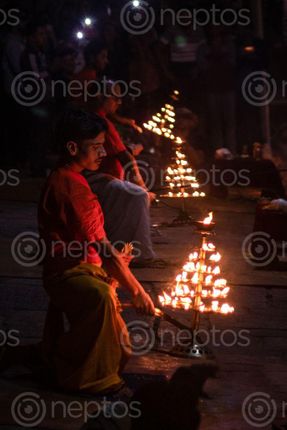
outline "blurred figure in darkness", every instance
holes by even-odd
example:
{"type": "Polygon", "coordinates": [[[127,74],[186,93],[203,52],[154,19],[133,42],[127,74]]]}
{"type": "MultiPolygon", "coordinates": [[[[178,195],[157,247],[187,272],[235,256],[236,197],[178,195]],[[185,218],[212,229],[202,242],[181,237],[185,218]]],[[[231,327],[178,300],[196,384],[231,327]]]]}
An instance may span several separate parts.
{"type": "MultiPolygon", "coordinates": [[[[85,58],[85,66],[82,71],[74,75],[73,80],[80,82],[83,88],[82,95],[79,97],[73,98],[72,102],[78,107],[88,110],[93,111],[96,98],[105,90],[107,79],[106,75],[104,73],[109,65],[109,54],[107,46],[103,40],[94,40],[87,45],[84,52],[85,58]]],[[[125,126],[131,127],[138,132],[140,131],[134,119],[124,117],[115,112],[111,115],[113,120],[125,126]]]]}
{"type": "Polygon", "coordinates": [[[76,60],[77,52],[75,48],[71,45],[64,43],[60,43],[56,50],[53,65],[53,69],[52,78],[54,82],[54,99],[55,97],[54,111],[56,114],[59,113],[66,108],[69,103],[71,102],[69,96],[69,85],[73,78],[76,66],[76,60]]]}
{"type": "Polygon", "coordinates": [[[199,168],[203,164],[204,160],[203,144],[202,139],[200,132],[200,120],[198,116],[193,112],[186,108],[180,108],[176,110],[176,119],[177,117],[175,132],[177,136],[181,137],[184,142],[184,148],[189,160],[191,164],[194,168],[199,168]]]}
{"type": "Polygon", "coordinates": [[[17,103],[13,97],[11,90],[14,79],[18,76],[21,71],[21,58],[24,51],[26,42],[24,34],[24,29],[22,25],[12,28],[10,32],[9,31],[4,39],[2,52],[1,67],[2,80],[1,91],[1,98],[5,105],[5,109],[3,109],[2,114],[3,126],[1,132],[1,140],[5,141],[4,147],[4,151],[2,160],[9,164],[13,159],[13,163],[19,164],[19,167],[24,164],[26,153],[26,145],[23,139],[23,135],[22,106],[17,103]],[[17,127],[6,127],[6,125],[11,124],[17,117],[17,127]],[[13,148],[9,143],[13,142],[13,148]]]}
{"type": "Polygon", "coordinates": [[[236,62],[235,47],[232,38],[227,34],[223,28],[213,26],[208,29],[207,36],[207,41],[200,46],[197,53],[198,66],[203,84],[204,98],[206,101],[207,123],[209,146],[211,151],[224,147],[229,149],[235,155],[237,151],[236,138],[236,124],[235,107],[236,101],[235,97],[236,79],[236,73],[235,66],[236,62]]]}
{"type": "Polygon", "coordinates": [[[50,80],[50,74],[48,66],[48,62],[45,50],[47,49],[49,39],[46,22],[38,20],[36,20],[28,24],[26,31],[27,39],[27,45],[25,51],[23,52],[21,62],[22,72],[26,72],[28,76],[32,77],[37,85],[25,85],[24,79],[21,88],[21,92],[28,100],[32,100],[31,92],[40,89],[39,95],[32,104],[24,102],[27,133],[29,144],[28,152],[29,152],[30,169],[32,176],[45,176],[45,157],[48,145],[48,132],[50,120],[50,102],[49,98],[50,80]]]}
{"type": "Polygon", "coordinates": [[[46,23],[39,21],[33,21],[27,25],[26,31],[27,41],[27,45],[25,50],[22,55],[21,61],[21,65],[22,71],[31,71],[39,74],[39,78],[45,79],[49,78],[47,59],[45,49],[48,43],[48,35],[46,23]]]}
{"type": "Polygon", "coordinates": [[[281,125],[281,126],[274,136],[272,140],[272,145],[273,153],[272,160],[276,166],[280,171],[281,180],[287,196],[287,124],[285,123],[281,125]]]}
{"type": "Polygon", "coordinates": [[[6,94],[11,95],[11,86],[15,77],[21,72],[21,61],[22,55],[25,49],[25,45],[26,41],[23,33],[23,29],[17,28],[13,29],[9,32],[4,40],[4,44],[2,54],[2,65],[3,81],[4,89],[6,94]]]}
{"type": "Polygon", "coordinates": [[[196,87],[195,83],[196,71],[197,50],[204,40],[204,36],[202,28],[194,29],[190,26],[184,26],[176,25],[171,21],[169,24],[165,22],[167,25],[165,30],[160,39],[162,47],[169,59],[170,68],[173,75],[174,83],[174,87],[179,90],[181,94],[185,99],[185,103],[189,109],[195,102],[196,87]]]}
{"type": "Polygon", "coordinates": [[[86,95],[83,93],[81,97],[73,98],[73,103],[79,107],[84,108],[89,108],[93,101],[94,97],[91,95],[87,98],[88,94],[93,94],[91,86],[95,84],[96,81],[100,81],[108,64],[108,50],[105,43],[100,40],[94,40],[85,47],[84,52],[85,67],[79,72],[74,75],[73,80],[80,82],[83,88],[87,88],[86,95]]]}

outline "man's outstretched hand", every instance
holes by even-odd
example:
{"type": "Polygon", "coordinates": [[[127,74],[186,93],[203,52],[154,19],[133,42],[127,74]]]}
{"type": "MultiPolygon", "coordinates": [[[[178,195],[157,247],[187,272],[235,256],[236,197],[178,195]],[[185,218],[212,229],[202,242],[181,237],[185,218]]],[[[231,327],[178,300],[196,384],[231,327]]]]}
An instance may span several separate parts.
{"type": "Polygon", "coordinates": [[[132,302],[137,311],[144,314],[149,315],[154,315],[155,313],[155,308],[152,300],[150,296],[142,289],[133,297],[132,302]]]}

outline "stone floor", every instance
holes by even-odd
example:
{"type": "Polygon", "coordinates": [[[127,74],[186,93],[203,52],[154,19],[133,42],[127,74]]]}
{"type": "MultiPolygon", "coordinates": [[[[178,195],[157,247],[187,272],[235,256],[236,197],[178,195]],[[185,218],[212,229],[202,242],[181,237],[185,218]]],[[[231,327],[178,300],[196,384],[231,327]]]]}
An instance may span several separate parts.
{"type": "MultiPolygon", "coordinates": [[[[219,339],[217,345],[209,344],[219,368],[218,377],[207,382],[206,390],[210,398],[201,402],[203,420],[201,430],[242,430],[256,428],[272,429],[271,421],[283,418],[285,402],[287,415],[287,312],[287,275],[285,269],[276,271],[255,269],[244,260],[241,250],[243,240],[253,229],[255,201],[236,194],[225,200],[207,199],[188,203],[189,211],[194,217],[207,213],[210,209],[214,210],[216,225],[216,236],[214,240],[223,257],[221,266],[224,276],[232,287],[229,299],[236,309],[232,316],[215,316],[202,318],[202,328],[217,327],[219,339]],[[242,406],[245,399],[252,395],[249,402],[249,424],[243,416],[242,406]],[[248,339],[240,343],[243,332],[248,339]]],[[[23,343],[38,341],[41,337],[47,303],[47,299],[41,285],[41,274],[39,268],[20,267],[11,255],[11,243],[20,232],[36,232],[36,204],[38,189],[34,184],[33,198],[26,198],[22,195],[5,195],[0,207],[1,218],[0,233],[0,311],[0,334],[15,329],[23,343]]],[[[0,379],[0,429],[18,428],[19,420],[28,428],[55,429],[80,429],[85,420],[83,414],[70,416],[58,410],[54,417],[49,406],[54,401],[61,401],[65,404],[74,401],[82,403],[87,400],[80,396],[70,396],[46,389],[17,369],[12,372],[2,375],[0,379]],[[16,417],[11,412],[11,407],[17,396],[24,393],[26,397],[32,396],[37,403],[37,416],[31,421],[21,419],[20,411],[16,417]],[[41,408],[41,401],[45,401],[45,414],[41,408]]],[[[140,269],[134,272],[151,294],[156,295],[170,283],[188,254],[198,242],[199,238],[190,226],[172,228],[160,228],[154,234],[155,248],[159,256],[171,260],[174,264],[165,270],[140,269]]],[[[164,353],[149,351],[145,355],[133,356],[126,370],[130,374],[162,375],[169,376],[181,365],[189,366],[202,360],[175,357],[164,353]]],[[[161,203],[152,209],[152,219],[154,223],[170,220],[176,215],[177,210],[161,203]]],[[[140,320],[152,324],[149,318],[141,318],[129,309],[123,315],[127,322],[140,320]]],[[[190,322],[190,314],[178,314],[177,318],[190,322]]],[[[175,328],[164,322],[161,329],[168,328],[174,333],[175,328]]],[[[163,347],[167,348],[171,345],[169,337],[163,347]]],[[[167,202],[172,206],[177,206],[177,202],[167,202]]],[[[30,403],[24,411],[29,414],[30,403]]]]}

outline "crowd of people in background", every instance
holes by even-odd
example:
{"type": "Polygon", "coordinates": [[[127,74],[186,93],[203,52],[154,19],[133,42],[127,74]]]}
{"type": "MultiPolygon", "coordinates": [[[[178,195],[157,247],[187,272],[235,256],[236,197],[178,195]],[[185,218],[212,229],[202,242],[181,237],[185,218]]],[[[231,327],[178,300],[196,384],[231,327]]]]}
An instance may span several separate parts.
{"type": "MultiPolygon", "coordinates": [[[[9,165],[16,162],[34,176],[45,176],[49,161],[55,150],[50,138],[51,125],[59,113],[69,106],[75,105],[90,109],[96,98],[67,92],[69,83],[76,81],[84,86],[86,82],[100,82],[104,79],[125,82],[128,86],[132,82],[138,82],[138,92],[130,92],[122,99],[119,111],[113,118],[120,128],[124,142],[143,143],[152,141],[137,134],[138,127],[167,101],[172,90],[177,89],[181,92],[177,108],[188,110],[193,123],[196,117],[196,126],[189,137],[189,145],[207,156],[213,154],[216,149],[226,147],[235,155],[240,154],[245,146],[262,140],[259,109],[246,103],[240,90],[242,82],[247,74],[267,67],[268,59],[267,50],[262,41],[256,40],[253,26],[238,26],[208,25],[199,27],[185,26],[166,21],[164,26],[156,24],[148,31],[140,35],[134,35],[124,29],[120,20],[121,2],[81,2],[63,0],[55,2],[25,2],[25,11],[19,6],[20,14],[19,25],[2,29],[1,63],[2,85],[1,90],[4,109],[2,134],[1,139],[4,143],[4,162],[9,165]],[[37,104],[27,106],[15,97],[15,79],[23,72],[32,72],[40,80],[45,82],[45,94],[37,104]],[[89,25],[82,32],[84,17],[90,17],[89,25]]],[[[197,1],[185,1],[177,7],[196,7],[197,1]]],[[[229,8],[242,6],[242,1],[227,2],[229,8]]],[[[36,91],[28,85],[22,91],[36,91]]],[[[175,7],[167,1],[161,6],[175,7]]]]}

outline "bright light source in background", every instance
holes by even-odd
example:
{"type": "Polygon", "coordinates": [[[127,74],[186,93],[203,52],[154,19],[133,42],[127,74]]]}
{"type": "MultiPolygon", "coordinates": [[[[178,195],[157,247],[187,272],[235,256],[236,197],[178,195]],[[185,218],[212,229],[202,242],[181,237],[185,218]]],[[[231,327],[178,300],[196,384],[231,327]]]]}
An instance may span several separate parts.
{"type": "Polygon", "coordinates": [[[88,17],[87,16],[84,20],[84,24],[87,26],[91,26],[92,24],[92,19],[88,17]]]}
{"type": "Polygon", "coordinates": [[[133,2],[133,6],[137,8],[138,7],[140,6],[140,1],[138,0],[134,0],[133,2]]]}
{"type": "Polygon", "coordinates": [[[80,40],[84,38],[84,36],[83,32],[79,31],[76,33],[76,37],[80,40]]]}
{"type": "Polygon", "coordinates": [[[255,52],[255,46],[249,45],[248,45],[244,47],[244,51],[248,53],[252,53],[255,52]]]}

